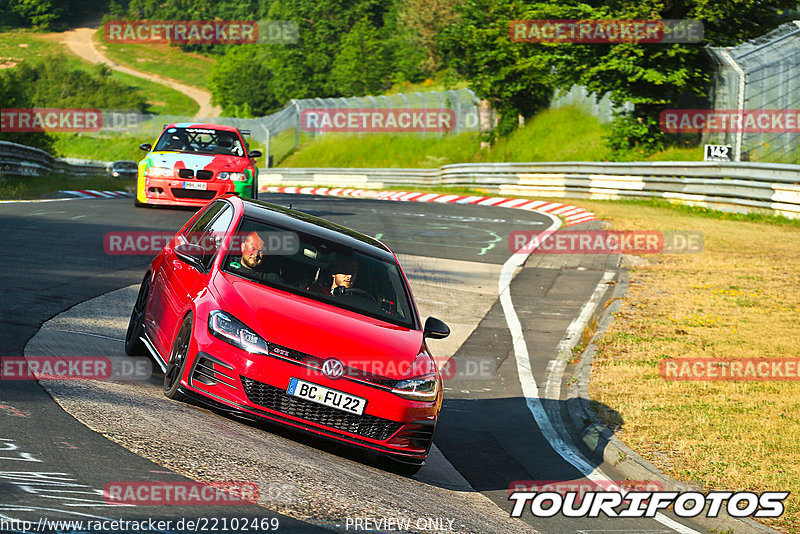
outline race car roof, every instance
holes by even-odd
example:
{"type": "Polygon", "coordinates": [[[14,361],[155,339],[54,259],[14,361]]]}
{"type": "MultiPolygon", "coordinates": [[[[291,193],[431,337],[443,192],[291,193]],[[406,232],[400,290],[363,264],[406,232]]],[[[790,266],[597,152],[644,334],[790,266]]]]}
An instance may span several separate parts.
{"type": "Polygon", "coordinates": [[[382,259],[394,263],[395,259],[389,249],[381,242],[369,236],[332,222],[312,215],[259,200],[253,200],[240,197],[244,205],[244,216],[269,224],[272,223],[287,229],[317,236],[330,241],[344,245],[353,249],[382,259]]]}
{"type": "Polygon", "coordinates": [[[165,128],[175,127],[178,128],[195,128],[214,129],[224,131],[235,132],[239,130],[235,127],[226,125],[207,123],[201,123],[181,122],[179,123],[174,123],[166,125],[165,128]]]}

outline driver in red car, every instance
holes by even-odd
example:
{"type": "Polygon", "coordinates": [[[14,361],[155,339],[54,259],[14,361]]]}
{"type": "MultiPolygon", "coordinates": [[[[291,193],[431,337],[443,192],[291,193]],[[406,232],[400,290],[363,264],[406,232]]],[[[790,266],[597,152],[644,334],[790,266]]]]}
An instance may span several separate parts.
{"type": "Polygon", "coordinates": [[[352,287],[352,284],[358,272],[358,264],[353,258],[344,257],[337,260],[331,269],[331,285],[322,277],[314,283],[309,286],[307,290],[321,294],[337,296],[344,294],[344,290],[352,287]]]}

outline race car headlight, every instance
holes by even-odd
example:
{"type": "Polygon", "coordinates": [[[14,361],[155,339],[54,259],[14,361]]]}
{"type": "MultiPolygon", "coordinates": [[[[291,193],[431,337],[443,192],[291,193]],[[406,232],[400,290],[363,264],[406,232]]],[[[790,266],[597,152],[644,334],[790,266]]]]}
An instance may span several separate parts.
{"type": "Polygon", "coordinates": [[[424,375],[399,381],[394,387],[392,392],[398,396],[412,400],[432,402],[436,400],[438,392],[438,379],[434,373],[424,375]]]}
{"type": "Polygon", "coordinates": [[[247,177],[244,173],[232,172],[221,172],[216,176],[221,180],[243,181],[247,181],[247,177]]]}
{"type": "Polygon", "coordinates": [[[170,178],[174,176],[173,169],[166,167],[154,167],[147,168],[146,175],[156,178],[170,178]]]}
{"type": "Polygon", "coordinates": [[[211,334],[221,339],[250,353],[259,354],[268,354],[268,346],[266,341],[240,321],[231,315],[220,310],[214,310],[209,315],[208,329],[211,334]]]}

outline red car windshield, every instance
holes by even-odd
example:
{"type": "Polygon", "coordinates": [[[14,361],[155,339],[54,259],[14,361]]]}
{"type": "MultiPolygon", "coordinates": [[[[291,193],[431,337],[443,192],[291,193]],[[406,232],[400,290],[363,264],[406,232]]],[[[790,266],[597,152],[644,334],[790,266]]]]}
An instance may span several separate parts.
{"type": "Polygon", "coordinates": [[[314,235],[293,232],[245,218],[234,236],[222,266],[224,271],[264,284],[408,328],[416,328],[414,315],[410,306],[409,293],[397,265],[314,235]]]}
{"type": "Polygon", "coordinates": [[[172,151],[240,156],[245,156],[245,150],[239,137],[235,132],[205,128],[194,128],[172,127],[164,131],[156,144],[155,151],[172,151]]]}

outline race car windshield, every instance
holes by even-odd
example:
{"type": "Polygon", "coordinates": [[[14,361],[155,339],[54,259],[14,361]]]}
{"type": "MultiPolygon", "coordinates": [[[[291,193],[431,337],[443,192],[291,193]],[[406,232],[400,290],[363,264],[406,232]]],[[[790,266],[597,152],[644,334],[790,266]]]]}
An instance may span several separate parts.
{"type": "Polygon", "coordinates": [[[222,267],[224,271],[253,280],[264,285],[274,287],[408,328],[416,328],[415,319],[410,306],[407,287],[396,263],[379,259],[317,236],[293,232],[245,218],[233,238],[222,267]]]}
{"type": "Polygon", "coordinates": [[[204,128],[183,128],[174,127],[164,130],[155,147],[155,151],[173,151],[195,153],[244,156],[245,152],[241,140],[235,132],[204,128]]]}

